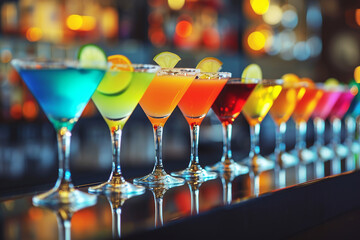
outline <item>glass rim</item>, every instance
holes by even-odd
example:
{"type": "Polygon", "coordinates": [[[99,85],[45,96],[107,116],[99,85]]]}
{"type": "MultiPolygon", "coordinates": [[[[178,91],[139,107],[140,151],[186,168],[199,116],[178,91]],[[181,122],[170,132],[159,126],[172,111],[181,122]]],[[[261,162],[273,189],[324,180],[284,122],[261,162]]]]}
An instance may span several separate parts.
{"type": "Polygon", "coordinates": [[[252,83],[250,84],[256,84],[260,83],[261,80],[256,78],[249,78],[235,77],[231,77],[229,78],[227,83],[231,83],[236,82],[246,84],[252,83]]]}
{"type": "Polygon", "coordinates": [[[284,80],[280,78],[278,79],[261,79],[260,83],[264,85],[282,85],[284,84],[284,80]]]}
{"type": "Polygon", "coordinates": [[[169,75],[174,76],[172,75],[181,76],[196,76],[200,73],[200,69],[192,68],[162,68],[157,71],[157,75],[164,76],[169,75]]]}
{"type": "Polygon", "coordinates": [[[110,72],[120,72],[125,70],[119,69],[111,69],[112,66],[117,66],[121,68],[122,67],[125,69],[130,66],[135,70],[132,72],[140,72],[155,73],[160,70],[160,66],[153,64],[141,64],[137,63],[125,64],[114,64],[110,62],[109,65],[110,63],[108,70],[110,72]]]}
{"type": "Polygon", "coordinates": [[[84,69],[97,69],[106,70],[111,65],[107,62],[105,65],[103,61],[90,61],[88,62],[94,63],[94,67],[89,67],[82,64],[79,60],[73,59],[57,59],[38,57],[32,57],[28,58],[22,58],[24,59],[16,58],[12,59],[10,63],[16,68],[27,69],[39,69],[39,67],[42,67],[46,69],[62,69],[66,67],[70,67],[84,69]]]}
{"type": "Polygon", "coordinates": [[[197,77],[196,79],[202,80],[203,79],[220,79],[231,78],[232,73],[228,72],[200,72],[197,77]]]}
{"type": "Polygon", "coordinates": [[[330,86],[326,86],[324,82],[319,82],[315,84],[317,89],[319,89],[328,92],[345,92],[350,91],[351,87],[350,86],[346,84],[344,85],[330,86]]]}

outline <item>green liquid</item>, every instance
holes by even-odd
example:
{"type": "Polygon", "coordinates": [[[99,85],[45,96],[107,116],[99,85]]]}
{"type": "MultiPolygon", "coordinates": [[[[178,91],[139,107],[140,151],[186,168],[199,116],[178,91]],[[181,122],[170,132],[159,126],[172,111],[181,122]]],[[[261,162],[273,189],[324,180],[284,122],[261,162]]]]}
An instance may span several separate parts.
{"type": "Polygon", "coordinates": [[[93,95],[92,99],[101,114],[112,131],[123,128],[126,122],[135,108],[151,82],[155,76],[155,73],[137,72],[114,72],[110,71],[105,74],[103,81],[93,95]]]}

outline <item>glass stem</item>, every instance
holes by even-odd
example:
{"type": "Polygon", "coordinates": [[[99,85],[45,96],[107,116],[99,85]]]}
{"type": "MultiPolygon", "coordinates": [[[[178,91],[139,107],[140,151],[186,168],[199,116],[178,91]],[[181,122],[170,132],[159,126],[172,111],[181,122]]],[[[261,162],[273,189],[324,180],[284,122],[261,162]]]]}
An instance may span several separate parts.
{"type": "Polygon", "coordinates": [[[199,163],[198,151],[199,135],[200,126],[198,125],[194,125],[190,126],[191,145],[191,154],[189,168],[196,170],[196,169],[200,169],[201,167],[199,163]]]}
{"type": "Polygon", "coordinates": [[[251,141],[249,157],[250,157],[250,165],[256,173],[258,170],[259,164],[257,161],[257,157],[260,153],[259,140],[260,128],[260,124],[250,125],[250,141],[251,141]]]}
{"type": "Polygon", "coordinates": [[[301,121],[301,122],[296,124],[296,143],[295,147],[298,153],[299,160],[301,161],[302,159],[301,155],[301,151],[306,148],[306,133],[307,125],[305,121],[301,121]]]}
{"type": "Polygon", "coordinates": [[[331,162],[331,174],[340,174],[341,172],[341,160],[338,155],[337,152],[337,145],[341,143],[341,135],[340,137],[341,131],[341,120],[338,118],[333,118],[329,121],[331,122],[332,134],[332,142],[333,148],[335,155],[334,159],[331,162]]]}
{"type": "Polygon", "coordinates": [[[352,116],[348,116],[345,120],[346,126],[346,130],[347,134],[346,139],[346,143],[348,150],[348,152],[346,160],[346,171],[350,171],[355,169],[355,155],[352,149],[352,145],[354,140],[355,140],[356,122],[354,118],[352,116]]]}
{"type": "Polygon", "coordinates": [[[251,171],[250,170],[249,177],[250,175],[251,187],[251,195],[253,196],[257,196],[255,197],[259,196],[260,190],[260,181],[259,174],[255,173],[257,172],[251,171]]]}
{"type": "Polygon", "coordinates": [[[325,123],[323,119],[317,117],[314,119],[315,129],[315,145],[318,149],[322,146],[323,146],[325,142],[324,135],[325,127],[325,123]]]}
{"type": "Polygon", "coordinates": [[[113,239],[120,239],[121,235],[121,214],[122,210],[121,207],[117,207],[115,208],[111,207],[112,209],[112,231],[113,239]]]}
{"type": "Polygon", "coordinates": [[[57,213],[56,215],[58,220],[58,230],[59,240],[70,240],[71,238],[71,219],[73,214],[71,212],[64,210],[60,209],[57,213]]]}
{"type": "Polygon", "coordinates": [[[281,124],[276,126],[276,137],[275,152],[274,150],[277,159],[277,163],[282,167],[281,154],[285,152],[286,150],[286,146],[284,140],[284,138],[286,130],[286,124],[287,123],[283,122],[281,124]]]}
{"type": "Polygon", "coordinates": [[[122,131],[119,127],[117,130],[113,130],[111,131],[112,151],[112,172],[110,176],[109,181],[115,184],[120,184],[124,182],[126,182],[125,181],[122,175],[120,161],[121,140],[122,131]]]}
{"type": "Polygon", "coordinates": [[[232,130],[232,124],[222,123],[223,129],[223,155],[221,161],[227,164],[231,164],[232,156],[231,146],[232,130]]]}
{"type": "Polygon", "coordinates": [[[155,153],[155,165],[153,171],[153,173],[158,172],[164,172],[162,158],[162,142],[163,130],[163,126],[157,125],[159,126],[154,125],[153,128],[154,135],[155,153]]]}
{"type": "Polygon", "coordinates": [[[59,162],[58,179],[56,185],[56,187],[60,188],[60,190],[69,191],[74,187],[72,183],[71,176],[69,159],[70,155],[70,150],[71,132],[66,128],[64,127],[59,130],[57,134],[58,142],[58,154],[59,162]]]}
{"type": "Polygon", "coordinates": [[[155,195],[154,194],[155,208],[155,227],[158,227],[163,225],[163,198],[155,197],[155,195]]]}

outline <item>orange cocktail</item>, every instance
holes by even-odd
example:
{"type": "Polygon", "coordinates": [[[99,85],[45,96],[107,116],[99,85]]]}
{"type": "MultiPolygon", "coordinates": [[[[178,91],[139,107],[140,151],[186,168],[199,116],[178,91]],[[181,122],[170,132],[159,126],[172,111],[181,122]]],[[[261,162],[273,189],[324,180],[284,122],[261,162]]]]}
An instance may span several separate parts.
{"type": "Polygon", "coordinates": [[[155,149],[156,154],[153,172],[141,178],[134,179],[134,183],[150,186],[169,185],[179,185],[184,183],[184,179],[175,178],[166,173],[163,168],[162,157],[162,139],[163,127],[169,117],[200,70],[194,69],[173,68],[171,69],[163,69],[157,72],[157,74],[147,89],[139,103],[152,124],[154,133],[155,149]]]}
{"type": "Polygon", "coordinates": [[[231,73],[218,72],[214,73],[201,73],[199,77],[193,81],[181,100],[178,105],[181,111],[188,122],[190,127],[191,139],[191,154],[189,166],[185,170],[172,173],[172,175],[182,177],[186,179],[190,179],[194,178],[199,179],[209,179],[214,178],[218,175],[213,172],[208,172],[200,166],[198,155],[198,146],[200,125],[210,108],[231,75],[231,73]]]}
{"type": "Polygon", "coordinates": [[[305,93],[303,97],[299,102],[296,107],[292,115],[292,117],[296,124],[299,124],[303,122],[307,122],[314,110],[318,102],[322,96],[323,94],[323,90],[314,88],[307,88],[305,93]]]}

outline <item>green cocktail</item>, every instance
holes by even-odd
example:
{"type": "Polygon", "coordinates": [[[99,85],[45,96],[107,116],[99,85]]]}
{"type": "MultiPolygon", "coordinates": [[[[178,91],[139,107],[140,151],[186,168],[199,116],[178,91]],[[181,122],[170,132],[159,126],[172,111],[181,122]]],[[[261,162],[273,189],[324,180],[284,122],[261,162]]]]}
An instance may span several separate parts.
{"type": "Polygon", "coordinates": [[[109,193],[116,192],[128,195],[139,194],[144,192],[145,188],[141,186],[136,186],[125,181],[122,175],[120,165],[120,155],[121,135],[123,127],[142,97],[160,67],[153,65],[131,64],[132,65],[115,64],[106,74],[92,97],[93,101],[109,127],[111,133],[113,153],[112,166],[112,172],[108,181],[97,186],[89,188],[89,192],[100,193],[109,193]]]}

